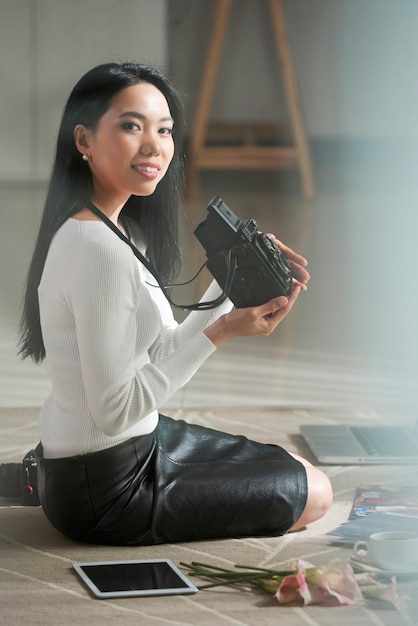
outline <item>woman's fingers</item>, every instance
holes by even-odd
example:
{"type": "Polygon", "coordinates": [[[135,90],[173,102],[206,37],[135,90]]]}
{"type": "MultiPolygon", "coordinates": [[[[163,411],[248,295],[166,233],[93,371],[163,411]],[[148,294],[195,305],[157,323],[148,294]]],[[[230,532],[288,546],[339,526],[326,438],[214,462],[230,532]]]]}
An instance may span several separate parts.
{"type": "Polygon", "coordinates": [[[274,235],[269,233],[268,235],[280,249],[289,261],[292,261],[297,264],[303,267],[307,266],[308,262],[306,258],[301,255],[297,253],[291,248],[285,244],[274,235]]]}
{"type": "Polygon", "coordinates": [[[288,298],[281,296],[270,301],[264,305],[268,310],[263,316],[264,319],[268,321],[273,320],[274,324],[273,329],[277,326],[291,310],[302,288],[300,285],[294,285],[288,298]]]}
{"type": "Polygon", "coordinates": [[[308,262],[305,257],[297,253],[291,248],[278,239],[275,235],[269,233],[268,235],[281,251],[284,255],[290,264],[292,269],[292,274],[295,283],[302,287],[303,290],[306,290],[306,285],[310,278],[309,272],[305,269],[308,264],[308,262]]]}

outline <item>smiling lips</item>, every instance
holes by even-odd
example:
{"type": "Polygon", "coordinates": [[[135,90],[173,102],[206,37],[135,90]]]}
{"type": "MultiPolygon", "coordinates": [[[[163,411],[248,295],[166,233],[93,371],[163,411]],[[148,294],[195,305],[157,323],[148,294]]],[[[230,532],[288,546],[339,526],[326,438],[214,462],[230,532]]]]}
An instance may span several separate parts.
{"type": "Polygon", "coordinates": [[[147,178],[151,179],[155,178],[158,174],[160,169],[158,165],[147,163],[149,164],[145,164],[133,165],[132,167],[135,171],[144,176],[147,178]]]}

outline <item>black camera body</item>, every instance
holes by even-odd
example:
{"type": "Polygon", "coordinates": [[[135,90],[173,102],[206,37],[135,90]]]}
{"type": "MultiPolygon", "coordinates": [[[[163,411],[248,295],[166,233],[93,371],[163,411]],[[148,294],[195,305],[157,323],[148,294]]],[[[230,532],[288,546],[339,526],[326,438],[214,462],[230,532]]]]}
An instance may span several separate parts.
{"type": "Polygon", "coordinates": [[[37,506],[40,504],[38,495],[37,482],[37,458],[34,450],[30,450],[25,456],[21,463],[6,463],[0,464],[0,496],[19,499],[22,505],[27,506],[37,506]]]}
{"type": "Polygon", "coordinates": [[[234,213],[219,196],[215,196],[207,207],[208,213],[207,219],[196,227],[194,234],[205,249],[208,260],[206,266],[237,308],[251,307],[261,305],[273,298],[282,295],[289,296],[292,288],[292,275],[291,266],[281,251],[267,234],[258,232],[257,223],[253,218],[244,223],[234,213]]]}

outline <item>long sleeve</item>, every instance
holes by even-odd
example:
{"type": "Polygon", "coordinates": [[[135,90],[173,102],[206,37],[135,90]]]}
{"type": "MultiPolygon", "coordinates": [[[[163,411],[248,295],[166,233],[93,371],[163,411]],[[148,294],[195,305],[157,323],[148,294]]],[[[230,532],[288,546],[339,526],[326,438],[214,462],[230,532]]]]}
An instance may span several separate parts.
{"type": "MultiPolygon", "coordinates": [[[[177,324],[162,291],[149,286],[150,277],[129,248],[101,223],[68,220],[51,246],[39,291],[42,328],[53,389],[52,395],[45,404],[41,416],[41,437],[48,454],[59,456],[97,450],[114,444],[129,437],[150,432],[155,428],[159,407],[184,385],[216,348],[202,331],[232,306],[228,301],[217,310],[191,313],[182,324],[177,324]]],[[[204,298],[211,298],[220,288],[213,284],[204,298]]]]}
{"type": "Polygon", "coordinates": [[[82,250],[77,259],[77,264],[68,283],[68,300],[74,313],[77,341],[87,401],[94,420],[101,430],[109,435],[116,435],[124,431],[164,403],[187,381],[215,348],[203,332],[206,323],[203,319],[193,327],[189,324],[164,329],[158,310],[141,277],[141,267],[135,267],[136,263],[129,248],[120,246],[114,247],[112,242],[95,242],[82,250]]]}

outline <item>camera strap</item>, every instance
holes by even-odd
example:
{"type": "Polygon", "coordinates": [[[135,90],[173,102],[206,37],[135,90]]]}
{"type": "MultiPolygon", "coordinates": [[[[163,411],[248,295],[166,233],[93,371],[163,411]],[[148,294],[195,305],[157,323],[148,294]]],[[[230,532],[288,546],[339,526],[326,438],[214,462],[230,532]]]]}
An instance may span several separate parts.
{"type": "Polygon", "coordinates": [[[176,304],[169,295],[167,290],[173,285],[168,286],[164,285],[156,270],[149,261],[138,249],[124,233],[95,205],[90,200],[86,206],[98,217],[124,242],[129,245],[137,259],[144,265],[155,279],[169,302],[174,307],[183,310],[209,310],[215,308],[223,303],[228,296],[235,271],[234,267],[231,272],[231,261],[229,257],[228,262],[228,269],[227,273],[229,277],[227,284],[218,298],[207,302],[201,302],[185,305],[176,304]]]}

